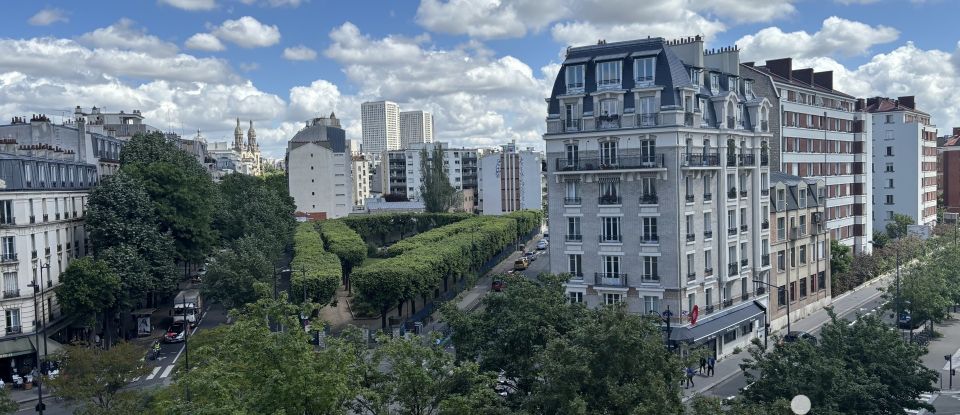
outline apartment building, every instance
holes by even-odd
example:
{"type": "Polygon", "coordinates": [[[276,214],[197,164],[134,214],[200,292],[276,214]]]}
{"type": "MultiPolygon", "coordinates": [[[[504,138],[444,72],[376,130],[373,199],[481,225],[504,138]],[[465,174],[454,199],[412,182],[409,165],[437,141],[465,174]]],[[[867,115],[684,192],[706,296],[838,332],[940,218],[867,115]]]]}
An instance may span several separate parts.
{"type": "MultiPolygon", "coordinates": [[[[366,200],[371,197],[370,178],[370,169],[373,162],[365,155],[358,151],[353,151],[351,158],[351,168],[353,199],[353,210],[363,210],[366,200]]],[[[358,150],[359,146],[354,142],[353,148],[358,150]]]]}
{"type": "Polygon", "coordinates": [[[486,215],[498,215],[524,209],[541,209],[543,200],[541,174],[542,155],[531,148],[525,149],[518,149],[515,142],[501,147],[500,151],[490,153],[482,156],[480,160],[479,190],[480,198],[480,213],[486,215]]]}
{"type": "Polygon", "coordinates": [[[89,132],[83,117],[56,125],[45,115],[35,115],[29,119],[15,116],[9,125],[0,126],[0,197],[0,272],[2,276],[2,295],[0,301],[3,317],[0,323],[4,328],[0,333],[0,377],[9,378],[13,369],[25,374],[37,365],[35,354],[38,348],[43,352],[44,340],[52,353],[62,344],[55,339],[65,340],[58,333],[65,332],[70,321],[63,318],[55,293],[61,274],[73,260],[89,253],[90,249],[84,223],[88,193],[99,181],[100,155],[115,156],[97,151],[97,143],[112,142],[113,138],[89,132]],[[40,329],[48,337],[37,344],[35,334],[40,329]]]}
{"type": "Polygon", "coordinates": [[[895,99],[880,97],[867,98],[865,110],[872,114],[873,194],[872,198],[874,231],[883,231],[896,213],[907,215],[918,225],[932,226],[936,224],[937,214],[937,127],[931,124],[930,115],[917,109],[914,96],[906,96],[895,99]]]}
{"type": "Polygon", "coordinates": [[[362,145],[363,152],[378,157],[385,151],[401,149],[399,107],[397,103],[389,101],[375,101],[361,103],[362,145]]]}
{"type": "Polygon", "coordinates": [[[413,111],[400,111],[399,116],[400,134],[401,148],[408,148],[413,144],[432,143],[434,140],[434,126],[432,114],[421,110],[413,111]]]}
{"type": "MultiPolygon", "coordinates": [[[[447,172],[450,183],[455,189],[476,195],[478,184],[478,157],[482,154],[482,150],[465,148],[451,148],[446,142],[433,142],[435,143],[412,144],[410,148],[390,151],[385,152],[380,161],[381,179],[385,197],[410,200],[420,200],[420,188],[423,182],[422,177],[421,154],[424,149],[431,158],[435,148],[439,147],[442,151],[447,172]]],[[[473,198],[465,198],[464,210],[472,212],[474,207],[473,198]]]]}
{"type": "Polygon", "coordinates": [[[753,279],[766,281],[769,267],[760,260],[769,248],[769,229],[762,228],[763,219],[769,217],[769,164],[770,119],[777,117],[771,100],[751,93],[751,85],[740,76],[739,53],[735,46],[706,51],[700,36],[673,41],[656,38],[569,48],[548,100],[546,144],[549,224],[554,236],[550,249],[550,272],[571,274],[566,290],[571,300],[592,306],[623,303],[633,313],[656,313],[672,319],[669,342],[710,347],[721,357],[763,334],[766,290],[757,290],[753,279]]]}
{"type": "Polygon", "coordinates": [[[763,66],[747,63],[741,65],[744,78],[752,81],[753,93],[770,101],[781,117],[772,117],[771,166],[775,169],[792,175],[824,179],[826,188],[826,225],[831,238],[853,247],[855,252],[869,252],[872,248],[872,185],[871,132],[870,113],[864,111],[864,104],[853,97],[833,89],[833,75],[831,71],[817,72],[810,68],[794,69],[791,58],[767,60],[763,66]]]}
{"type": "Polygon", "coordinates": [[[341,127],[340,120],[331,114],[331,117],[320,117],[307,121],[305,127],[295,134],[288,144],[286,154],[289,193],[296,205],[296,215],[298,220],[320,220],[347,216],[354,208],[353,164],[351,155],[360,149],[352,149],[352,141],[346,139],[345,131],[341,127]]]}
{"type": "Polygon", "coordinates": [[[941,137],[938,149],[938,163],[939,173],[938,178],[939,190],[942,206],[946,212],[955,213],[960,213],[960,181],[954,180],[947,180],[947,178],[952,178],[960,177],[960,127],[954,127],[952,131],[952,135],[941,137]]]}
{"type": "Polygon", "coordinates": [[[795,322],[829,305],[832,301],[830,279],[830,244],[827,230],[823,223],[826,206],[825,183],[823,179],[804,178],[779,172],[771,172],[770,200],[771,210],[769,223],[773,228],[770,245],[770,254],[763,257],[763,261],[773,265],[769,282],[776,290],[768,308],[771,332],[788,327],[787,321],[795,322]]]}

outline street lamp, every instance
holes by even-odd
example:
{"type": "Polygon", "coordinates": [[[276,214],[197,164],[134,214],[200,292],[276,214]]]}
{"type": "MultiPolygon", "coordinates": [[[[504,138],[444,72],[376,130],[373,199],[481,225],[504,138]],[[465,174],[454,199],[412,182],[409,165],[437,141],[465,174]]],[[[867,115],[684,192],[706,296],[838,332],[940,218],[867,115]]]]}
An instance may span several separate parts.
{"type": "MultiPolygon", "coordinates": [[[[790,316],[790,302],[788,298],[786,302],[786,307],[787,329],[788,333],[792,331],[791,329],[790,316]]],[[[767,286],[773,289],[777,289],[778,297],[779,299],[779,287],[762,280],[753,280],[754,283],[762,284],[767,286]]],[[[767,340],[769,333],[768,326],[769,322],[768,320],[766,325],[765,323],[765,333],[764,344],[765,350],[767,347],[767,340]]]]}

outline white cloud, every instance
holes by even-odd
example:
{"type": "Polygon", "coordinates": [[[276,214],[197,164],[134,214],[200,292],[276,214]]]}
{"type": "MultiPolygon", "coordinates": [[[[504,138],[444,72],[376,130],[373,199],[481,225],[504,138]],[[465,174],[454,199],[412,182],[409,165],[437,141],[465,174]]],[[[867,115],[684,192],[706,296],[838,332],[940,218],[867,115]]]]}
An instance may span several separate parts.
{"type": "Polygon", "coordinates": [[[281,37],[280,31],[276,25],[267,25],[250,16],[244,16],[235,20],[227,20],[213,30],[213,34],[219,38],[233,43],[245,48],[265,47],[273,45],[279,42],[281,37]]]}
{"type": "Polygon", "coordinates": [[[416,20],[422,26],[436,32],[463,34],[479,38],[501,38],[522,37],[530,30],[540,30],[551,22],[568,14],[568,10],[562,2],[546,0],[519,0],[515,1],[503,0],[422,0],[417,11],[416,20]]]}
{"type": "Polygon", "coordinates": [[[65,22],[69,21],[68,15],[66,11],[62,9],[49,7],[41,10],[28,19],[28,24],[36,26],[44,26],[52,24],[56,22],[65,22]]]}
{"type": "Polygon", "coordinates": [[[158,0],[159,3],[168,5],[177,8],[190,11],[202,11],[211,10],[217,7],[216,0],[158,0]]]}
{"type": "Polygon", "coordinates": [[[303,120],[321,115],[325,116],[329,113],[341,110],[339,103],[341,100],[341,94],[337,86],[325,80],[316,80],[308,86],[297,86],[290,89],[288,119],[295,120],[303,120]]]}
{"type": "Polygon", "coordinates": [[[311,48],[301,45],[290,47],[291,48],[285,48],[282,55],[284,59],[295,61],[306,61],[315,60],[317,56],[317,52],[311,48]]]}
{"type": "Polygon", "coordinates": [[[792,3],[797,0],[710,0],[691,3],[692,9],[698,11],[702,10],[709,11],[716,15],[734,22],[762,22],[785,18],[793,14],[796,10],[792,3]]]}
{"type": "Polygon", "coordinates": [[[833,16],[823,20],[822,28],[812,35],[805,31],[799,31],[787,33],[776,27],[768,27],[753,35],[746,35],[735,43],[740,47],[742,59],[746,61],[760,59],[783,57],[807,58],[821,56],[852,56],[867,54],[872,46],[891,42],[897,39],[899,33],[896,29],[882,25],[874,26],[833,16]]]}
{"type": "Polygon", "coordinates": [[[135,22],[127,18],[121,18],[118,22],[104,28],[99,28],[81,35],[78,39],[81,43],[100,48],[140,51],[155,56],[173,56],[178,52],[178,48],[175,44],[164,41],[155,36],[147,34],[145,29],[139,29],[135,27],[135,22]]]}
{"type": "Polygon", "coordinates": [[[222,51],[226,49],[220,40],[214,35],[207,33],[197,33],[186,40],[185,47],[191,49],[214,52],[215,51],[222,51]]]}
{"type": "Polygon", "coordinates": [[[247,72],[253,71],[259,69],[260,65],[258,63],[254,62],[250,62],[248,63],[241,63],[240,62],[239,67],[242,71],[247,72]]]}

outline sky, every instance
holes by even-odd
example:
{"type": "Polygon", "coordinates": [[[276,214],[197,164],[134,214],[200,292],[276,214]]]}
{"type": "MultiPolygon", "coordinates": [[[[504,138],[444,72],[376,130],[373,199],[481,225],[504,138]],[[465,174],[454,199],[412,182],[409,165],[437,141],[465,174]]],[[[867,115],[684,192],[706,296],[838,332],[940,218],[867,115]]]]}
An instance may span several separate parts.
{"type": "Polygon", "coordinates": [[[437,139],[456,146],[491,147],[515,140],[521,145],[542,148],[547,98],[567,46],[660,36],[668,39],[702,34],[710,47],[738,45],[742,62],[794,57],[794,66],[835,71],[835,88],[857,97],[916,95],[918,108],[931,114],[943,135],[960,123],[960,36],[951,20],[960,14],[960,0],[426,0],[382,1],[264,0],[165,0],[76,2],[48,1],[5,3],[0,28],[0,118],[46,113],[56,121],[73,113],[74,106],[97,106],[109,112],[141,110],[150,125],[189,136],[199,130],[208,141],[231,141],[235,119],[254,120],[262,150],[272,157],[283,157],[286,143],[310,118],[336,112],[351,139],[361,139],[360,103],[384,99],[398,102],[402,109],[421,109],[434,113],[437,139]]]}

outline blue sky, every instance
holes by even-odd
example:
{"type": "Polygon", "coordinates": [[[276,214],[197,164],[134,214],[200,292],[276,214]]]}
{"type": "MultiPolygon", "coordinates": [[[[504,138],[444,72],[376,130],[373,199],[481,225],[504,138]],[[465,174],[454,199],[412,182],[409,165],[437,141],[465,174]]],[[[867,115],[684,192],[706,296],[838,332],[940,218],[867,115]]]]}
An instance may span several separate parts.
{"type": "Polygon", "coordinates": [[[304,0],[153,0],[140,2],[29,2],[7,3],[0,32],[0,115],[4,117],[97,105],[112,110],[141,109],[154,126],[185,131],[200,129],[210,142],[230,136],[233,118],[254,119],[264,148],[273,156],[282,156],[284,145],[308,117],[335,111],[344,120],[351,138],[360,139],[359,103],[366,100],[391,99],[405,107],[434,111],[438,136],[457,145],[492,146],[512,139],[537,147],[544,128],[544,100],[566,45],[651,36],[674,37],[702,33],[710,46],[740,45],[743,61],[793,56],[798,63],[836,71],[837,87],[854,95],[914,95],[943,131],[960,123],[960,54],[951,19],[960,15],[960,3],[946,0],[580,0],[439,0],[363,2],[304,0]]]}

